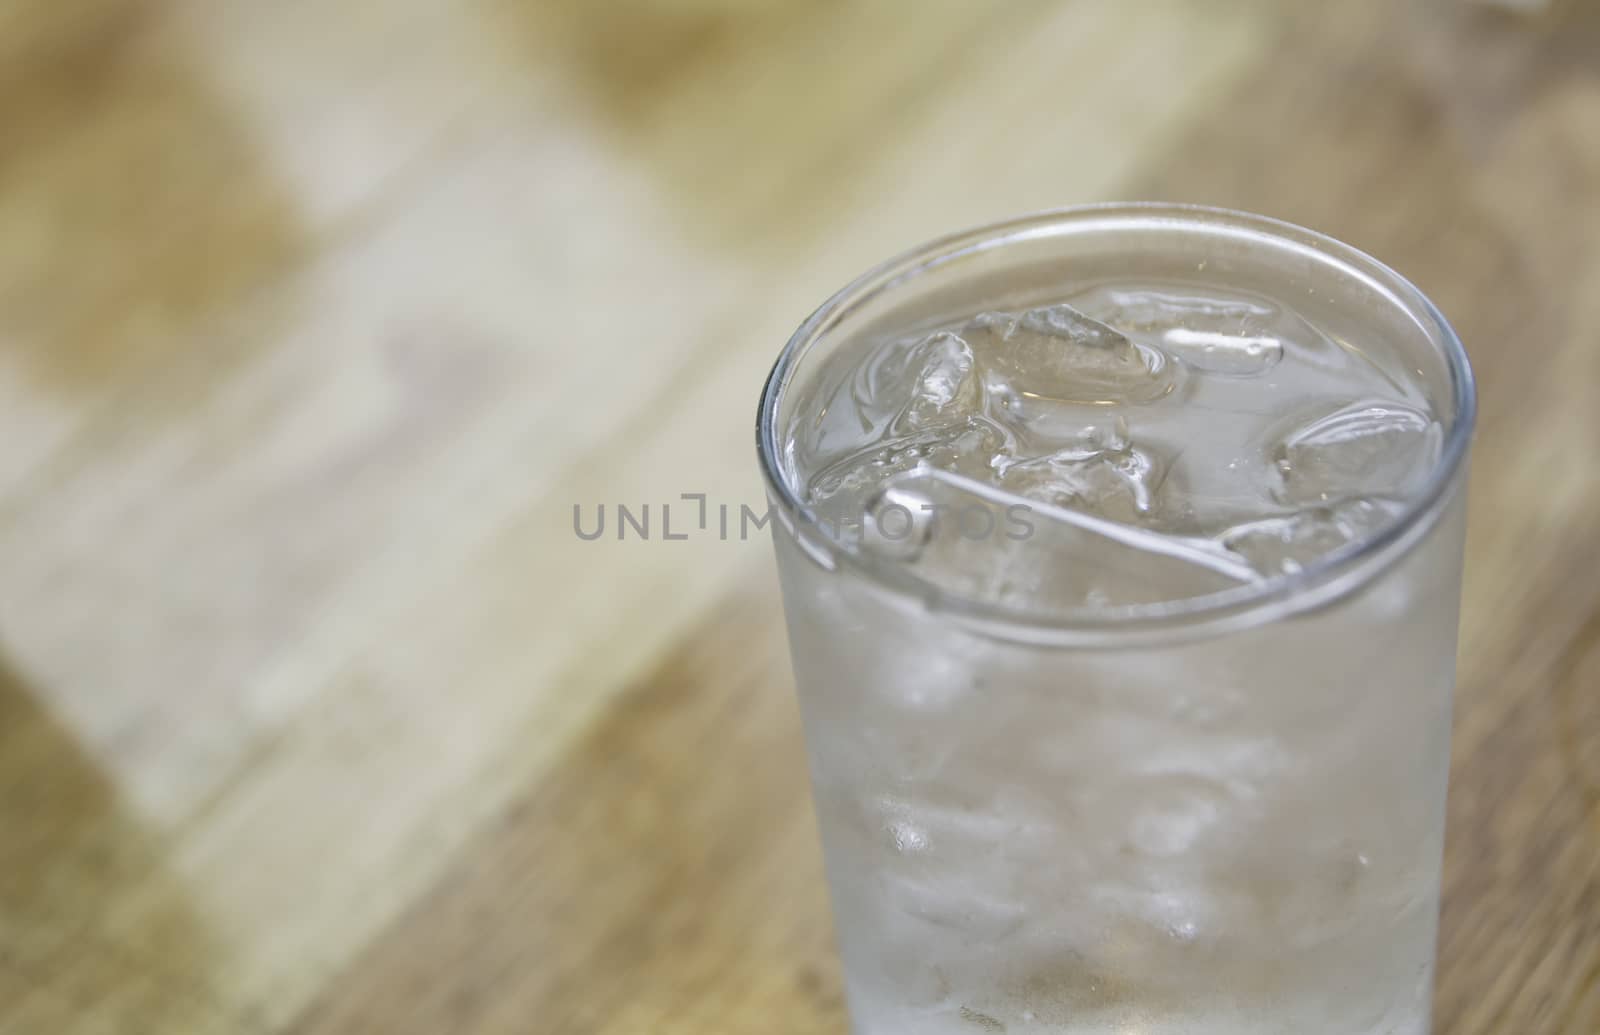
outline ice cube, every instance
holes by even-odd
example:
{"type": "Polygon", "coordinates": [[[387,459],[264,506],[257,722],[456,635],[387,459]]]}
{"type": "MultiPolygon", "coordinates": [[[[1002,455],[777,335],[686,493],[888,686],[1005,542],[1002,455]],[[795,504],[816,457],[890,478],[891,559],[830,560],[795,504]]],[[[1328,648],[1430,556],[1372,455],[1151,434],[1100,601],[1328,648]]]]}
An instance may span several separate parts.
{"type": "Polygon", "coordinates": [[[1268,336],[1250,336],[1177,327],[1169,329],[1161,336],[1165,348],[1192,368],[1211,373],[1237,377],[1257,376],[1269,370],[1283,358],[1284,346],[1279,338],[1268,336]]]}
{"type": "Polygon", "coordinates": [[[944,936],[990,944],[1017,931],[1028,912],[998,854],[1027,818],[1002,801],[946,799],[937,788],[923,787],[913,796],[881,795],[868,804],[884,843],[893,852],[878,880],[882,903],[901,917],[942,929],[944,936]]]}
{"type": "Polygon", "coordinates": [[[1253,329],[1286,322],[1289,315],[1268,300],[1243,296],[1230,292],[1224,296],[1215,290],[1200,294],[1096,286],[1077,295],[1072,299],[1079,309],[1105,322],[1133,333],[1157,333],[1176,327],[1244,334],[1253,329]]]}
{"type": "Polygon", "coordinates": [[[867,804],[886,835],[898,842],[907,828],[915,828],[913,839],[919,843],[918,849],[938,848],[951,857],[988,855],[1000,848],[1026,824],[1037,819],[1024,804],[1009,798],[988,799],[978,790],[926,783],[911,793],[878,795],[867,804]]]}
{"type": "Polygon", "coordinates": [[[1180,856],[1191,850],[1219,821],[1227,809],[1226,797],[1215,782],[1186,775],[1174,775],[1166,778],[1148,780],[1142,785],[1140,802],[1131,812],[1128,821],[1128,836],[1132,847],[1141,854],[1152,856],[1180,856]]]}
{"type": "Polygon", "coordinates": [[[1119,416],[1114,422],[1089,426],[1062,447],[1049,455],[1021,460],[999,457],[996,462],[999,485],[1028,498],[1072,508],[1117,521],[1133,522],[1152,513],[1163,470],[1150,452],[1132,446],[1125,421],[1119,416]]]}
{"type": "Polygon", "coordinates": [[[1022,926],[1028,915],[1028,903],[995,894],[957,869],[938,869],[928,874],[887,874],[883,882],[883,892],[888,906],[942,931],[940,937],[947,940],[954,937],[967,944],[991,944],[1012,935],[1022,926]]]}
{"type": "Polygon", "coordinates": [[[1437,464],[1442,434],[1439,424],[1421,411],[1400,402],[1367,400],[1343,406],[1298,427],[1283,438],[1270,453],[1280,479],[1277,495],[1282,501],[1297,504],[1333,501],[1352,496],[1405,495],[1437,464]]]}
{"type": "Polygon", "coordinates": [[[889,346],[879,358],[865,369],[861,392],[873,411],[890,414],[889,433],[899,437],[951,418],[980,412],[980,380],[975,372],[972,348],[962,337],[946,330],[889,346]]]}
{"type": "Polygon", "coordinates": [[[949,469],[976,477],[986,477],[995,460],[1009,452],[1009,436],[1003,428],[978,415],[930,425],[915,432],[884,441],[838,459],[817,473],[807,487],[810,503],[837,501],[837,506],[847,508],[865,501],[886,479],[898,473],[926,466],[949,469]]]}
{"type": "Polygon", "coordinates": [[[1134,342],[1115,329],[1064,303],[1030,310],[1018,317],[997,313],[981,313],[966,326],[978,365],[997,381],[996,388],[1014,393],[999,400],[1004,407],[1011,399],[1098,405],[1149,402],[1171,393],[1176,383],[1176,370],[1160,350],[1134,342]]]}
{"type": "Polygon", "coordinates": [[[909,562],[934,593],[1003,604],[1024,600],[1029,612],[1074,612],[1089,606],[1118,606],[1167,602],[1224,590],[1257,577],[1252,568],[1214,541],[1157,534],[1017,494],[996,486],[937,469],[921,469],[896,476],[889,484],[909,497],[924,501],[933,516],[926,540],[909,562]]]}
{"type": "Polygon", "coordinates": [[[865,505],[863,519],[863,548],[872,553],[902,560],[913,560],[925,547],[931,537],[934,506],[931,501],[908,488],[889,485],[873,495],[865,505]]]}
{"type": "Polygon", "coordinates": [[[1396,516],[1401,505],[1393,501],[1379,498],[1366,498],[1345,501],[1333,506],[1314,506],[1287,516],[1256,520],[1237,525],[1220,534],[1217,539],[1227,549],[1243,558],[1263,576],[1296,573],[1318,557],[1374,534],[1396,516]]]}
{"type": "Polygon", "coordinates": [[[1055,455],[1011,465],[998,481],[1001,486],[1028,498],[1079,510],[1115,521],[1133,523],[1152,513],[1155,505],[1154,487],[1159,481],[1159,469],[1151,454],[1143,450],[1131,449],[1081,460],[1055,455]]]}
{"type": "Polygon", "coordinates": [[[1111,420],[1081,424],[1065,437],[1063,442],[1055,453],[1057,457],[1070,460],[1086,460],[1101,456],[1126,452],[1131,442],[1128,425],[1125,417],[1118,415],[1111,420]]]}

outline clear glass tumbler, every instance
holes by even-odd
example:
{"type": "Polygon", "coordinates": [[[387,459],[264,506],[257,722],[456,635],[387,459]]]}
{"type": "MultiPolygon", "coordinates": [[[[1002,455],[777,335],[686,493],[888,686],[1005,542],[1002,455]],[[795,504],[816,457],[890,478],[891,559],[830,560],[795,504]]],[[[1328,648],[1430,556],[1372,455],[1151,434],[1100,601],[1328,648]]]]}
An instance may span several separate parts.
{"type": "Polygon", "coordinates": [[[1149,1035],[1413,1035],[1429,1031],[1464,526],[1463,488],[1476,406],[1471,373],[1460,342],[1433,305],[1402,277],[1363,253],[1316,233],[1260,217],[1185,206],[1117,205],[1051,212],[948,237],[881,265],[836,294],[800,327],[780,357],[761,398],[757,441],[773,509],[777,559],[852,1022],[858,1035],[955,1035],[1089,1032],[1149,1035]],[[1178,285],[1198,277],[1291,301],[1329,338],[1366,351],[1416,381],[1442,433],[1436,463],[1393,521],[1371,536],[1283,574],[1198,598],[1098,610],[1033,607],[1025,596],[996,603],[927,585],[913,566],[864,551],[806,504],[804,458],[785,438],[804,413],[806,386],[832,358],[952,316],[1050,301],[1065,283],[1124,278],[1178,285]]]}

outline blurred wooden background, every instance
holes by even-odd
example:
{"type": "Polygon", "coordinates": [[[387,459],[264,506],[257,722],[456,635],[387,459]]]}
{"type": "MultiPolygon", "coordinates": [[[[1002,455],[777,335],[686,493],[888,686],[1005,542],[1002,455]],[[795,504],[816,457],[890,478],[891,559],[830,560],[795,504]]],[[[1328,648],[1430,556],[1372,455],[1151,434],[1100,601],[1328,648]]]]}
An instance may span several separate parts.
{"type": "Polygon", "coordinates": [[[873,0],[462,0],[4,0],[0,34],[0,1033],[841,1034],[845,1029],[767,541],[579,542],[571,510],[708,493],[711,504],[760,503],[750,428],[758,386],[782,342],[808,309],[866,264],[938,232],[1024,210],[1099,199],[1160,198],[1240,206],[1312,225],[1366,248],[1412,276],[1452,317],[1472,350],[1482,384],[1436,1024],[1449,1035],[1600,1032],[1600,293],[1600,3],[1571,0],[1526,14],[1462,0],[948,2],[873,0]]]}

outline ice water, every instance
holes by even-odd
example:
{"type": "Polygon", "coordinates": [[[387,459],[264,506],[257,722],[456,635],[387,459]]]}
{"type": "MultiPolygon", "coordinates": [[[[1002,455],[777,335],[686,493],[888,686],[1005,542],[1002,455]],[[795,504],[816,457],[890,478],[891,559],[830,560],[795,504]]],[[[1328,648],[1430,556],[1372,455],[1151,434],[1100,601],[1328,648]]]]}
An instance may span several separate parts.
{"type": "MultiPolygon", "coordinates": [[[[1123,546],[1172,553],[1215,574],[1209,579],[1173,564],[1175,584],[1156,595],[1177,599],[1239,581],[1295,572],[1317,557],[1370,536],[1401,507],[1437,464],[1442,431],[1419,387],[1380,367],[1354,344],[1332,340],[1283,304],[1226,290],[1122,285],[1081,290],[1060,302],[1013,313],[988,311],[951,325],[890,339],[836,365],[801,410],[826,416],[792,428],[794,451],[814,473],[805,486],[808,500],[842,519],[862,518],[868,544],[912,553],[932,535],[945,503],[959,511],[1011,498],[1044,516],[1025,522],[1040,533],[990,540],[967,557],[994,577],[993,584],[963,588],[1036,609],[1117,603],[1130,588],[1113,574],[1081,600],[1061,594],[1048,576],[1024,588],[1006,581],[1042,565],[1072,568],[1086,559],[1048,548],[1053,522],[1083,515],[1134,530],[1123,546]],[[874,510],[897,500],[919,520],[873,539],[874,510]],[[938,479],[938,471],[980,482],[1006,494],[966,497],[955,479],[938,479]],[[928,499],[929,474],[942,483],[928,499]]],[[[972,574],[941,569],[936,548],[920,573],[938,583],[972,574]]],[[[972,516],[964,540],[976,542],[983,519],[972,516]]]]}
{"type": "Polygon", "coordinates": [[[802,387],[782,442],[803,499],[866,570],[895,571],[921,594],[880,593],[861,580],[825,575],[789,536],[778,536],[792,642],[853,1022],[858,1035],[1111,1035],[1417,1035],[1428,1030],[1460,541],[1458,506],[1440,522],[1447,527],[1354,594],[1306,615],[1197,641],[1103,650],[1054,650],[1011,643],[939,619],[945,604],[1061,619],[1148,612],[1298,573],[1384,533],[1438,467],[1444,426],[1420,373],[1379,340],[1352,340],[1292,300],[1194,276],[1184,281],[1086,280],[1025,306],[975,310],[909,327],[879,328],[836,355],[802,387]]]}

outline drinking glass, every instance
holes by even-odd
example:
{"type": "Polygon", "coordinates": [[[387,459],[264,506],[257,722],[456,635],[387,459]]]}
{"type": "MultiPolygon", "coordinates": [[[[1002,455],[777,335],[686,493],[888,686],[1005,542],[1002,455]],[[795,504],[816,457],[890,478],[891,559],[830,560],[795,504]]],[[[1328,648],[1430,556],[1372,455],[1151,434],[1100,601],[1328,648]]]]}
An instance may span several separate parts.
{"type": "MultiPolygon", "coordinates": [[[[1353,248],[1308,230],[1239,212],[1149,204],[1078,208],[1036,215],[943,238],[872,269],[831,298],[794,333],[765,386],[757,429],[813,788],[852,1023],[858,1035],[1085,1033],[1157,1035],[1415,1035],[1429,1031],[1464,528],[1463,489],[1475,409],[1473,380],[1461,343],[1435,307],[1399,274],[1353,248]],[[1388,526],[1295,570],[1203,596],[1107,609],[1044,607],[1026,596],[992,600],[930,584],[912,563],[866,549],[805,500],[810,471],[788,435],[809,413],[807,388],[825,367],[899,333],[982,311],[1050,303],[1067,284],[1124,280],[1181,286],[1201,278],[1290,303],[1324,334],[1414,378],[1442,435],[1436,465],[1388,526]]],[[[994,536],[976,549],[1036,550],[1039,565],[1098,564],[1045,537],[1018,543],[994,536]]]]}

